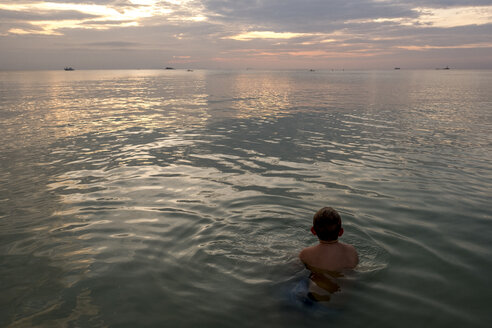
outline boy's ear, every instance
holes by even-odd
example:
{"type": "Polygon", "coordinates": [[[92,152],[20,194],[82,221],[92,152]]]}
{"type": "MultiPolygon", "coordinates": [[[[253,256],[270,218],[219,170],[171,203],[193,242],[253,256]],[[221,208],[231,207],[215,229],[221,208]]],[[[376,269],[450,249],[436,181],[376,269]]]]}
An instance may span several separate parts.
{"type": "Polygon", "coordinates": [[[343,235],[344,231],[344,229],[342,228],[340,228],[338,235],[340,237],[343,235]]]}
{"type": "Polygon", "coordinates": [[[311,230],[312,234],[316,236],[316,230],[315,232],[314,227],[311,227],[311,230]]]}

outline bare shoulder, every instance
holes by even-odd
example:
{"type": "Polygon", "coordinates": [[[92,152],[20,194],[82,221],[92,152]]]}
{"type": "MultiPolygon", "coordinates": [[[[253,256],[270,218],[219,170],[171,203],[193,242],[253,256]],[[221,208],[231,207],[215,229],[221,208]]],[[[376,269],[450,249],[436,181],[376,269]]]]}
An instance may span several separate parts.
{"type": "Polygon", "coordinates": [[[302,249],[299,254],[299,258],[302,262],[306,263],[306,262],[310,256],[311,252],[312,254],[313,247],[308,247],[303,249],[302,249]]]}
{"type": "Polygon", "coordinates": [[[356,248],[352,245],[348,244],[344,244],[344,246],[349,257],[354,267],[358,264],[359,260],[358,255],[356,248]]]}
{"type": "Polygon", "coordinates": [[[349,244],[344,244],[344,245],[348,251],[355,253],[357,253],[356,249],[353,245],[349,244]]]}

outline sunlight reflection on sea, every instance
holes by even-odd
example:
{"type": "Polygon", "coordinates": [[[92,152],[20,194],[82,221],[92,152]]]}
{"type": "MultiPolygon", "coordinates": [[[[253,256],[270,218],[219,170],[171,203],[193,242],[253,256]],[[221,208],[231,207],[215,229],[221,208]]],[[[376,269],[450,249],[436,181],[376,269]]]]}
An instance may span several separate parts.
{"type": "Polygon", "coordinates": [[[484,326],[490,317],[487,304],[490,293],[486,287],[492,264],[487,232],[491,218],[490,191],[492,75],[490,71],[309,72],[293,71],[93,71],[53,72],[0,72],[1,181],[0,194],[2,291],[0,325],[22,326],[209,326],[213,327],[286,326],[325,326],[330,321],[339,327],[366,326],[484,326]],[[308,274],[296,258],[299,250],[315,242],[309,231],[313,211],[328,204],[342,213],[346,233],[342,239],[357,246],[362,261],[356,271],[346,278],[346,287],[333,299],[337,309],[307,308],[292,302],[289,295],[308,274]]]}

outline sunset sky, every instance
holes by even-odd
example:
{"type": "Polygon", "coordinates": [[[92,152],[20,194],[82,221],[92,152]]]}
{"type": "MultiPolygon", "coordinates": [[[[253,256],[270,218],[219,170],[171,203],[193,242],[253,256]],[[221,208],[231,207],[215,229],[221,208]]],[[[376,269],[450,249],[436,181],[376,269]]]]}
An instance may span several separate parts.
{"type": "Polygon", "coordinates": [[[78,69],[125,68],[159,68],[170,66],[181,68],[266,68],[361,69],[428,68],[449,66],[453,68],[492,68],[492,0],[237,0],[92,0],[54,0],[48,1],[0,0],[0,69],[59,69],[69,65],[78,69]]]}

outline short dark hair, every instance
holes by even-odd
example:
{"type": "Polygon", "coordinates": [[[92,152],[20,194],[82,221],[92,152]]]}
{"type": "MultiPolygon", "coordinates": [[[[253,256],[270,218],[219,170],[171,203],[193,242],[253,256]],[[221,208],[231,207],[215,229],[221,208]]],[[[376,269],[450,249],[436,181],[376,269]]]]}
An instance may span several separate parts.
{"type": "Polygon", "coordinates": [[[315,214],[313,218],[313,227],[319,239],[325,241],[329,241],[338,240],[339,232],[341,228],[341,217],[337,211],[330,207],[326,207],[319,209],[315,214]]]}

